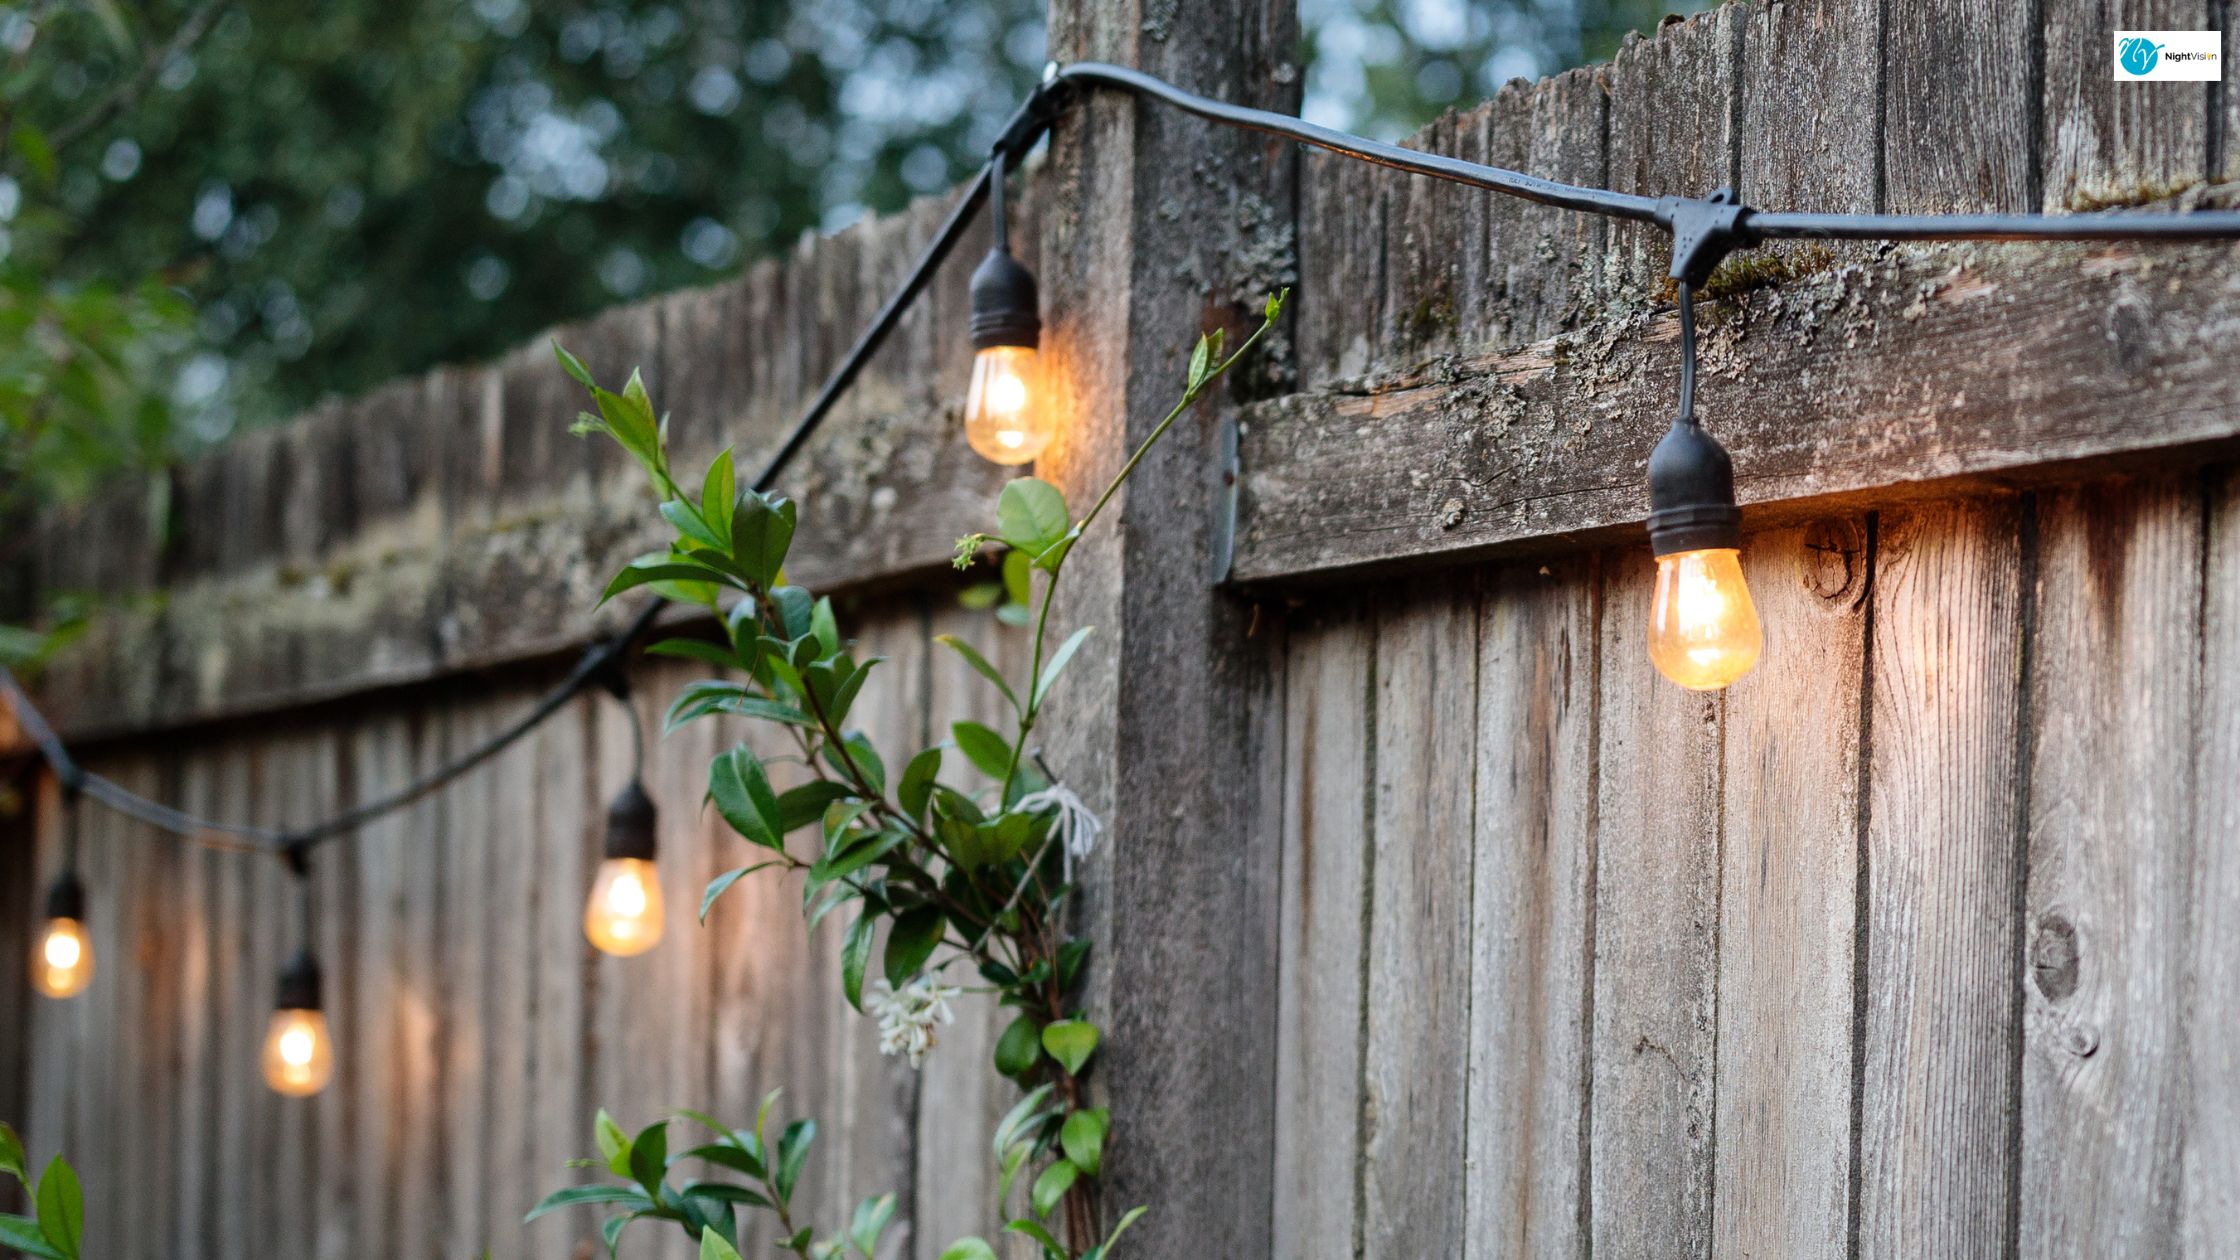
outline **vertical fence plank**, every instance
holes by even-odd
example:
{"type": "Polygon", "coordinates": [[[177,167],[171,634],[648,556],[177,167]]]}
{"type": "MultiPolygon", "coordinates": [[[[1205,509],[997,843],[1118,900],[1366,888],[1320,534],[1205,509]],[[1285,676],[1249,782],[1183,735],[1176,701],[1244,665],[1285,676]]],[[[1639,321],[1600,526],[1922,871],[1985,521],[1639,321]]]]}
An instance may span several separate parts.
{"type": "Polygon", "coordinates": [[[1372,1257],[1411,1257],[1451,1252],[1463,1237],[1467,1045],[1472,994],[1469,961],[1472,811],[1476,720],[1476,599],[1470,583],[1425,582],[1381,610],[1378,625],[1373,879],[1366,1000],[1368,1034],[1364,1053],[1363,1254],[1372,1257]]]}
{"type": "Polygon", "coordinates": [[[1744,566],[1767,633],[1763,658],[1726,696],[1716,1093],[1715,1251],[1718,1255],[1845,1256],[1849,1204],[1854,957],[1861,701],[1869,555],[1864,522],[1840,518],[1822,525],[1755,535],[1744,543],[1744,566]]]}
{"type": "Polygon", "coordinates": [[[2116,30],[2196,30],[2217,25],[2212,0],[2118,0],[2114,3],[2087,3],[2083,0],[2046,0],[2041,150],[2045,161],[2044,208],[2049,211],[2086,210],[2169,194],[2201,180],[2208,174],[2209,82],[2116,82],[2112,61],[2116,30]]]}
{"type": "MultiPolygon", "coordinates": [[[[517,1222],[542,1196],[562,1184],[563,1162],[570,1154],[596,1150],[589,1138],[591,1118],[584,1110],[587,1074],[584,1034],[588,944],[580,924],[594,869],[590,861],[604,837],[604,796],[596,796],[599,785],[620,779],[619,774],[588,775],[586,767],[608,765],[592,751],[588,706],[617,707],[607,696],[581,699],[504,756],[524,762],[535,786],[530,800],[509,803],[530,813],[534,821],[528,850],[519,859],[537,870],[532,900],[505,909],[534,921],[532,971],[521,981],[533,987],[533,1091],[527,1123],[529,1149],[523,1161],[528,1179],[515,1202],[504,1204],[517,1222]]],[[[659,865],[666,899],[667,933],[657,951],[686,955],[698,943],[685,927],[698,890],[682,854],[661,852],[659,865]]],[[[558,1256],[597,1238],[598,1211],[572,1211],[541,1219],[523,1230],[530,1254],[558,1256]]],[[[700,1027],[681,1003],[671,1014],[678,1027],[700,1027]]],[[[662,1100],[672,1106],[697,1105],[698,1097],[674,1094],[662,1100]]],[[[690,1037],[671,1037],[671,1055],[693,1049],[690,1037]]],[[[662,840],[677,830],[674,821],[663,819],[662,840]]]]}
{"type": "MultiPolygon", "coordinates": [[[[1661,27],[1647,38],[1628,38],[1609,68],[1609,176],[1613,189],[1652,196],[1679,195],[1700,196],[1738,181],[1734,119],[1739,53],[1748,6],[1730,5],[1661,27]]],[[[1645,224],[1611,224],[1607,236],[1610,252],[1604,271],[1606,296],[1616,303],[1637,303],[1667,291],[1670,260],[1669,237],[1645,224]]]]}
{"type": "Polygon", "coordinates": [[[2189,1102],[2182,1193],[2182,1255],[2211,1257],[2240,1235],[2240,844],[2240,720],[2240,471],[2229,464],[2206,477],[2209,541],[2204,570],[2203,673],[2195,748],[2196,786],[2192,830],[2197,844],[2188,949],[2192,972],[2182,1001],[2188,1013],[2189,1102]]]}
{"type": "Polygon", "coordinates": [[[2012,1164],[2009,1111],[2014,1094],[2016,825],[2014,791],[2022,562],[2017,503],[2012,499],[1886,512],[1880,516],[1873,596],[1871,759],[1866,857],[1865,1002],[1859,1108],[1859,1255],[1865,1258],[1998,1254],[2007,1246],[2012,1164]]]}
{"type": "Polygon", "coordinates": [[[1884,0],[1883,125],[1884,209],[1891,212],[1922,213],[2036,209],[2035,131],[2039,105],[2034,95],[2032,7],[2025,4],[1976,4],[1943,0],[1884,0]]]}
{"type": "Polygon", "coordinates": [[[1592,1163],[1592,1254],[1602,1260],[1711,1256],[1717,938],[1719,903],[1722,707],[1720,698],[1684,691],[1657,675],[1647,659],[1647,620],[1654,569],[1646,548],[1629,547],[1605,556],[1602,608],[1595,910],[1592,1163]]]}
{"type": "Polygon", "coordinates": [[[1354,1255],[1359,1205],[1356,1153],[1360,1125],[1366,916],[1370,905],[1369,813],[1373,767],[1374,626],[1360,606],[1342,604],[1292,626],[1287,664],[1284,825],[1274,1168],[1273,1253],[1299,1260],[1340,1260],[1354,1255]]]}
{"type": "MultiPolygon", "coordinates": [[[[1484,252],[1498,274],[1490,287],[1507,301],[1507,321],[1499,339],[1518,344],[1549,336],[1584,312],[1604,284],[1603,269],[1609,251],[1609,222],[1600,216],[1567,213],[1511,197],[1486,197],[1489,238],[1484,252]]],[[[1494,102],[1490,146],[1497,160],[1513,153],[1521,159],[1521,169],[1544,178],[1604,187],[1609,179],[1606,137],[1609,100],[1605,75],[1599,66],[1565,72],[1525,89],[1505,88],[1494,102]]]]}
{"type": "Polygon", "coordinates": [[[2040,499],[2041,554],[2029,697],[2033,744],[2029,767],[2027,937],[2029,986],[2025,1009],[2021,1250],[2022,1255],[2175,1255],[2182,1170],[2176,1158],[2185,1106],[2184,1015],[2192,779],[2190,757],[2200,663],[2201,511],[2194,482],[2106,482],[2040,499]]]}
{"type": "Polygon", "coordinates": [[[1592,554],[1498,570],[1484,597],[1479,620],[1478,740],[1470,983],[1467,1234],[1473,1254],[1522,1257],[1583,1256],[1587,1051],[1595,837],[1594,810],[1598,586],[1596,559],[1592,554]]]}

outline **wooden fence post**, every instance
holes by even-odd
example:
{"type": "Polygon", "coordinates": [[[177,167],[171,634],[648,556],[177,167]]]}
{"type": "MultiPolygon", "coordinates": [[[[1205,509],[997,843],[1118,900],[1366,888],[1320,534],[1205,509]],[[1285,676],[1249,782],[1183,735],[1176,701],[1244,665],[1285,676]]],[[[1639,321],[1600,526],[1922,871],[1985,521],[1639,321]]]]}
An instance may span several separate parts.
{"type": "MultiPolygon", "coordinates": [[[[1277,626],[1212,583],[1217,434],[1233,385],[1176,426],[1129,483],[1115,528],[1100,528],[1071,566],[1059,611],[1065,623],[1099,628],[1059,694],[1046,749],[1054,768],[1107,815],[1109,843],[1090,870],[1084,920],[1094,937],[1090,1006],[1108,1036],[1099,1075],[1116,1108],[1104,1222],[1141,1203],[1153,1210],[1128,1236],[1130,1254],[1250,1259],[1269,1255],[1273,1122],[1278,821],[1272,784],[1281,757],[1260,754],[1282,737],[1277,626]]],[[[1066,416],[1065,431],[1038,469],[1083,510],[1180,393],[1192,341],[1208,323],[1249,331],[1266,292],[1291,280],[1296,162],[1291,146],[1210,127],[1176,112],[1097,94],[1059,126],[1040,198],[1046,344],[1066,416]]],[[[1101,0],[1051,6],[1052,57],[1117,61],[1220,98],[1288,111],[1297,105],[1296,16],[1292,0],[1101,0]]],[[[1289,359],[1278,336],[1245,377],[1256,381],[1289,359]]]]}

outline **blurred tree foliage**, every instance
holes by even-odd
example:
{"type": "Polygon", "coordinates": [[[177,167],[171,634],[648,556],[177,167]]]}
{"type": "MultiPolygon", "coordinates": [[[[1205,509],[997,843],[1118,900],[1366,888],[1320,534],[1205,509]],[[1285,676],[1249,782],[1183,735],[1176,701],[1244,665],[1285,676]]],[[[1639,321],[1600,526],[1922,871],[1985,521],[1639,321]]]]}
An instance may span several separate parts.
{"type": "Polygon", "coordinates": [[[191,301],[193,353],[178,359],[170,393],[191,436],[206,439],[436,362],[480,358],[620,299],[717,278],[807,229],[895,205],[958,180],[1041,66],[1041,4],[1015,0],[431,0],[153,0],[135,6],[78,1],[0,7],[0,37],[20,60],[8,90],[15,125],[52,148],[51,162],[32,162],[20,146],[6,164],[17,258],[52,283],[121,295],[158,276],[191,301]],[[32,213],[44,219],[35,251],[22,224],[32,213]]]}
{"type": "Polygon", "coordinates": [[[1308,47],[1308,71],[1302,112],[1311,120],[1387,140],[1403,138],[1449,107],[1486,99],[1512,78],[1534,79],[1575,66],[1610,60],[1628,32],[1648,31],[1667,15],[1695,13],[1714,6],[1711,0],[1300,0],[1302,25],[1308,47]]]}
{"type": "MultiPolygon", "coordinates": [[[[0,518],[26,504],[79,496],[99,477],[436,363],[483,358],[616,301],[721,277],[798,235],[948,187],[971,169],[1044,60],[1043,0],[321,0],[0,0],[0,425],[0,518]]],[[[1303,0],[1310,116],[1384,136],[1405,134],[1450,104],[1489,94],[1503,82],[1610,55],[1622,34],[1701,0],[1303,0]]]]}

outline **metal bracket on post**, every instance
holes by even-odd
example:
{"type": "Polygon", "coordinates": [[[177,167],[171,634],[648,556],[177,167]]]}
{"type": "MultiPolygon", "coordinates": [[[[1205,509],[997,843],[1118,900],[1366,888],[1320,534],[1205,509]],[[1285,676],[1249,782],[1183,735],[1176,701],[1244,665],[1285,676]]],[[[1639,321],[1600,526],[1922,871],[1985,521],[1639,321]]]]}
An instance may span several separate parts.
{"type": "Polygon", "coordinates": [[[1211,581],[1216,586],[1227,584],[1232,570],[1241,491],[1240,423],[1234,410],[1222,415],[1217,432],[1217,474],[1220,480],[1216,490],[1215,515],[1211,540],[1211,581]]]}
{"type": "Polygon", "coordinates": [[[1734,250],[1754,247],[1759,239],[1749,224],[1752,208],[1737,202],[1731,189],[1721,188],[1704,198],[1665,197],[1658,204],[1656,222],[1671,233],[1673,240],[1670,277],[1700,291],[1722,260],[1734,250]]]}

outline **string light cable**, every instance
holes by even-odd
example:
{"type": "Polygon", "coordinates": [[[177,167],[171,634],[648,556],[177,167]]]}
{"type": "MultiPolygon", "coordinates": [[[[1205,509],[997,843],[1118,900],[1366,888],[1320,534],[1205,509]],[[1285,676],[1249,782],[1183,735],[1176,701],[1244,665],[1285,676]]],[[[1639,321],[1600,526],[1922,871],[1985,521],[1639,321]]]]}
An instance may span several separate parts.
{"type": "MultiPolygon", "coordinates": [[[[1680,562],[1690,556],[1730,554],[1739,542],[1728,457],[1694,417],[1694,332],[1690,302],[1726,255],[1777,239],[1925,241],[2224,241],[2240,239],[2240,210],[2104,211],[2066,215],[1983,213],[1924,215],[1761,210],[1741,203],[1725,188],[1704,196],[1649,196],[1547,180],[1526,173],[1376,141],[1286,115],[1200,96],[1138,70],[1100,62],[1051,65],[1007,124],[904,280],[873,316],[763,466],[752,487],[766,492],[827,417],[963,237],[981,206],[992,204],[996,243],[973,280],[975,359],[1001,358],[1027,365],[1005,377],[993,373],[966,409],[1000,421],[1017,414],[1027,426],[989,429],[997,462],[1047,436],[1048,416],[1027,414],[1035,402],[1034,354],[1040,326],[1033,276],[1011,258],[1002,224],[1003,183],[1067,112],[1093,92],[1119,93],[1230,128],[1275,136],[1356,160],[1572,211],[1650,225],[1669,234],[1682,323],[1682,400],[1676,421],[1651,465],[1652,541],[1661,564],[1673,557],[1679,650],[1703,655],[1714,647],[1685,645],[1691,609],[1745,640],[1756,634],[1755,613],[1734,617],[1739,568],[1730,584],[1680,562]]],[[[590,646],[572,671],[507,728],[421,779],[296,830],[209,819],[139,795],[81,766],[9,671],[0,666],[0,686],[24,731],[68,792],[163,832],[218,849],[281,854],[342,838],[435,792],[526,736],[585,690],[621,669],[632,646],[654,626],[666,601],[649,602],[625,629],[590,646]]],[[[1757,648],[1723,642],[1721,673],[1757,648]]]]}

